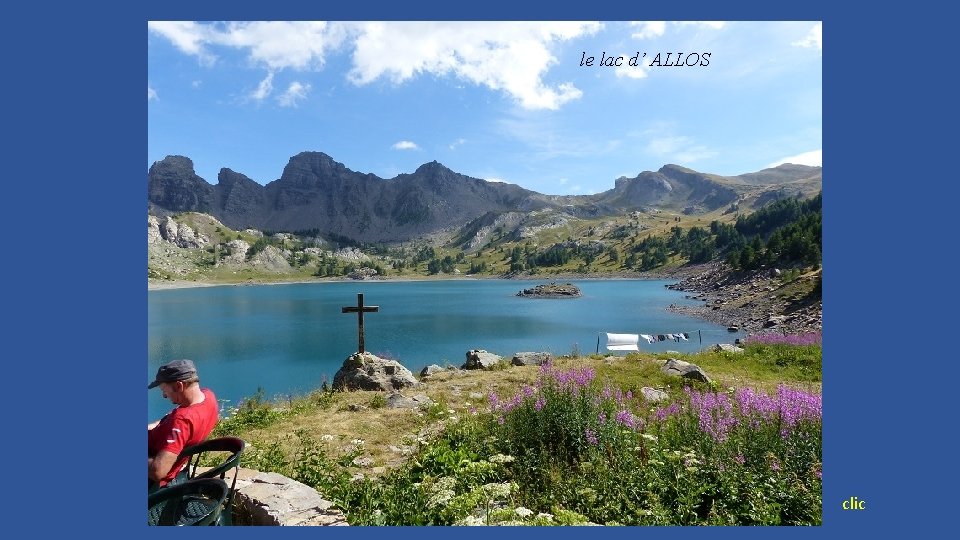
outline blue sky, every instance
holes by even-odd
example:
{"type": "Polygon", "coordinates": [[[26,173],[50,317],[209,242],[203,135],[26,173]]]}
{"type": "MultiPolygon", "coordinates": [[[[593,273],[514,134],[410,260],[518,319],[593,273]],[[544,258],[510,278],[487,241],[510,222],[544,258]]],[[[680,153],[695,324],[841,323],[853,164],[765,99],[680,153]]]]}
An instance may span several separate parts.
{"type": "Polygon", "coordinates": [[[612,189],[615,179],[672,163],[709,173],[735,176],[785,162],[820,165],[822,152],[822,23],[816,22],[238,22],[203,23],[166,21],[148,23],[148,165],[172,153],[191,157],[198,174],[213,185],[222,166],[265,184],[279,178],[290,157],[302,151],[323,151],[352,170],[390,178],[434,160],[468,176],[513,183],[545,194],[590,194],[612,189]],[[624,57],[623,64],[639,52],[641,66],[600,66],[601,56],[624,57]],[[594,56],[593,66],[581,66],[582,58],[594,56]],[[674,66],[679,52],[686,65],[674,66]],[[649,65],[659,56],[661,65],[649,65]]]}

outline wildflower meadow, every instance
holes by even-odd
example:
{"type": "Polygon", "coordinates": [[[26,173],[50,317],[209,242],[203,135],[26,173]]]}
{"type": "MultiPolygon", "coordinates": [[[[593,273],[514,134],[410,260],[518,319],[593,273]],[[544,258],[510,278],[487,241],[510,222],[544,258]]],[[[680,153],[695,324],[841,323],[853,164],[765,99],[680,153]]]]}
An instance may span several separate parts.
{"type": "MultiPolygon", "coordinates": [[[[586,364],[564,367],[544,363],[534,381],[505,396],[490,391],[482,402],[446,424],[434,439],[422,440],[409,461],[374,478],[349,473],[349,465],[364,449],[332,459],[324,443],[301,432],[297,454],[288,459],[262,448],[261,464],[315,487],[345,510],[352,525],[462,525],[485,524],[534,525],[596,524],[607,525],[820,525],[822,502],[822,407],[820,394],[785,384],[764,391],[747,386],[722,388],[698,382],[683,383],[649,399],[636,388],[625,390],[586,364]]],[[[806,351],[817,344],[761,341],[746,346],[776,351],[783,347],[806,351]]],[[[446,407],[440,404],[426,414],[447,415],[446,407]]]]}

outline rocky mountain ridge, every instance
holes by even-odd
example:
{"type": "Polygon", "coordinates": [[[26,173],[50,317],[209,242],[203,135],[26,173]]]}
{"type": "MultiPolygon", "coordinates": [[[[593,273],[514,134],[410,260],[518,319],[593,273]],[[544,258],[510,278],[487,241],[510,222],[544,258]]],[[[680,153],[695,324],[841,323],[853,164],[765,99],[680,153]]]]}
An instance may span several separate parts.
{"type": "Polygon", "coordinates": [[[541,214],[542,222],[608,216],[654,206],[695,214],[798,194],[810,197],[822,187],[822,168],[788,164],[751,174],[729,177],[702,173],[675,165],[666,165],[656,172],[646,171],[633,178],[618,178],[613,189],[595,195],[573,196],[549,196],[511,184],[487,181],[458,173],[435,161],[424,164],[412,173],[384,179],[372,174],[353,171],[322,152],[303,152],[291,158],[278,179],[263,186],[239,172],[226,168],[221,169],[215,186],[196,174],[192,160],[184,156],[169,156],[151,166],[148,173],[148,213],[161,216],[184,212],[202,212],[213,216],[231,228],[289,232],[312,230],[365,242],[400,242],[443,231],[454,235],[467,223],[477,231],[498,220],[515,220],[518,214],[541,214]]]}

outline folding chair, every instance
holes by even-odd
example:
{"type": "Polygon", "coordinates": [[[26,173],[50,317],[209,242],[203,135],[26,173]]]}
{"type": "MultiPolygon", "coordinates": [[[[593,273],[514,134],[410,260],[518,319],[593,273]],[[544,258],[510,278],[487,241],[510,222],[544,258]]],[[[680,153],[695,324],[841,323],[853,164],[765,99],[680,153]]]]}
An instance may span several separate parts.
{"type": "Polygon", "coordinates": [[[215,525],[222,514],[223,504],[228,492],[228,487],[221,478],[202,478],[163,488],[148,495],[148,525],[175,526],[196,526],[215,525]]]}
{"type": "Polygon", "coordinates": [[[184,449],[178,456],[178,461],[187,456],[188,461],[184,468],[189,482],[199,479],[210,479],[217,478],[224,481],[227,473],[230,469],[234,470],[233,480],[228,489],[222,510],[216,525],[232,525],[232,508],[235,492],[235,487],[239,469],[240,458],[246,443],[241,439],[234,437],[222,437],[207,440],[184,449]],[[230,453],[220,464],[202,472],[197,472],[198,467],[205,456],[214,453],[230,453]]]}

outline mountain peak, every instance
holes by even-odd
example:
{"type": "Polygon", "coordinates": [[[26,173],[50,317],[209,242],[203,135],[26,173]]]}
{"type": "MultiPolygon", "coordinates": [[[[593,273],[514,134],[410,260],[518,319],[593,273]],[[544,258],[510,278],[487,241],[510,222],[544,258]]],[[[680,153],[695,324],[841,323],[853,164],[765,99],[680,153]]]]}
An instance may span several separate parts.
{"type": "Polygon", "coordinates": [[[152,167],[159,167],[194,171],[194,163],[190,158],[180,155],[168,155],[161,160],[154,163],[152,167]]]}
{"type": "Polygon", "coordinates": [[[418,167],[414,174],[423,173],[431,173],[452,171],[448,168],[442,164],[435,160],[433,160],[418,167]]]}

